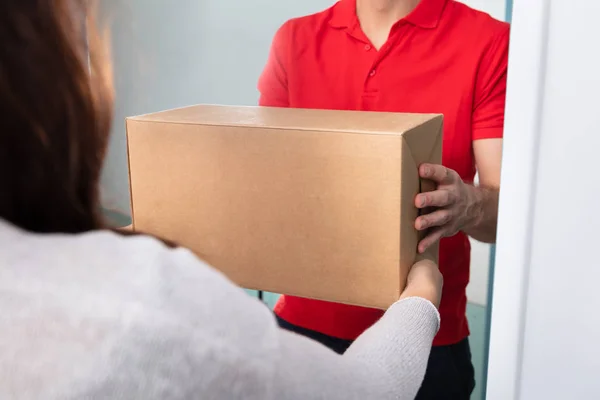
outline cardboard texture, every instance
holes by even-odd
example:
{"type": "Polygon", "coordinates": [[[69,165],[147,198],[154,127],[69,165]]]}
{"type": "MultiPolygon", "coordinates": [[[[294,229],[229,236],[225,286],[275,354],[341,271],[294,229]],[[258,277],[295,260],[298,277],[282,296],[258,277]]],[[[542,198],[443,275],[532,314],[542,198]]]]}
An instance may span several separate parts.
{"type": "Polygon", "coordinates": [[[200,105],[126,119],[133,222],[133,230],[156,235],[187,247],[242,287],[376,308],[386,308],[398,299],[404,287],[407,272],[415,259],[419,235],[413,227],[417,212],[413,199],[422,186],[416,169],[421,162],[441,163],[442,115],[435,115],[200,105]]]}

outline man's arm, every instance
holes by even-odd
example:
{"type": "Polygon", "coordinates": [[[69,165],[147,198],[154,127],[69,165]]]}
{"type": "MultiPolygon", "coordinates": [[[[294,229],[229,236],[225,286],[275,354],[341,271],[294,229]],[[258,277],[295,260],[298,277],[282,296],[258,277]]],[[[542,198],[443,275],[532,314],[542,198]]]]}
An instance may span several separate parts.
{"type": "Polygon", "coordinates": [[[289,20],[279,28],[274,37],[271,46],[267,62],[259,78],[258,85],[258,89],[260,93],[259,106],[278,107],[289,107],[289,99],[287,73],[287,67],[290,48],[291,23],[289,20]]]}
{"type": "MultiPolygon", "coordinates": [[[[474,185],[463,182],[457,172],[441,165],[429,164],[422,164],[419,168],[419,173],[422,178],[434,181],[437,185],[437,190],[430,192],[422,193],[416,196],[415,205],[419,208],[438,208],[434,211],[418,217],[414,225],[420,231],[429,230],[427,236],[419,242],[418,249],[419,253],[423,253],[431,246],[442,238],[452,236],[461,230],[478,240],[492,243],[495,239],[495,235],[498,201],[498,186],[474,185]]],[[[484,174],[486,182],[491,181],[490,174],[487,170],[484,174]]],[[[501,139],[490,139],[495,142],[501,147],[501,139]]],[[[501,167],[498,163],[497,167],[498,173],[501,167]]]]}
{"type": "Polygon", "coordinates": [[[496,235],[502,152],[502,142],[504,123],[508,60],[509,38],[509,29],[507,28],[492,42],[480,65],[476,85],[472,127],[472,134],[474,158],[479,177],[478,186],[472,187],[473,209],[474,218],[471,223],[465,225],[462,230],[470,236],[477,240],[488,243],[495,243],[496,235]]]}
{"type": "Polygon", "coordinates": [[[417,195],[415,205],[420,208],[437,207],[435,211],[417,218],[414,226],[419,230],[429,230],[428,234],[419,244],[418,249],[421,253],[441,238],[450,236],[462,231],[477,240],[489,243],[495,243],[498,209],[505,100],[507,76],[509,31],[507,25],[505,30],[499,33],[491,42],[482,58],[478,71],[475,87],[474,106],[471,132],[475,162],[479,177],[478,185],[466,184],[456,172],[440,165],[424,164],[419,167],[420,177],[436,182],[438,188],[434,191],[417,195]]]}
{"type": "Polygon", "coordinates": [[[476,240],[488,243],[494,243],[496,239],[496,233],[498,210],[498,203],[500,183],[500,177],[502,150],[502,139],[486,139],[475,141],[473,145],[474,153],[479,176],[479,182],[478,186],[471,186],[470,189],[472,199],[472,212],[473,218],[470,223],[463,228],[463,231],[476,240]]]}

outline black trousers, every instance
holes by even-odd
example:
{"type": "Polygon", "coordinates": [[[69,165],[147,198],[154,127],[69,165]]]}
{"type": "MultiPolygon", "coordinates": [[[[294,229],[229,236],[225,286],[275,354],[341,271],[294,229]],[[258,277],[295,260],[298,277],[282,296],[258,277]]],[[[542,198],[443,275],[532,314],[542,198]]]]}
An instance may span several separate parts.
{"type": "MultiPolygon", "coordinates": [[[[474,370],[471,360],[471,354],[468,339],[452,345],[432,347],[424,380],[415,400],[469,400],[475,387],[474,370]]],[[[337,338],[296,326],[278,317],[276,317],[281,328],[306,336],[321,343],[339,354],[343,354],[352,343],[352,341],[337,338]]]]}

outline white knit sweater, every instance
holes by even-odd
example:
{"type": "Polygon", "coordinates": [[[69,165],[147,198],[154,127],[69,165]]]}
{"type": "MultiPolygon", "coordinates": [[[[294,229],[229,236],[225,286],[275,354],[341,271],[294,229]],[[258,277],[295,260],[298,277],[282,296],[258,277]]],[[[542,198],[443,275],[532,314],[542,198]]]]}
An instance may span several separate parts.
{"type": "Polygon", "coordinates": [[[439,324],[439,315],[431,303],[419,298],[406,299],[395,304],[382,319],[356,341],[343,357],[308,339],[280,330],[268,308],[232,284],[220,274],[183,249],[173,250],[148,237],[123,237],[106,231],[79,235],[36,235],[21,231],[0,220],[0,399],[128,399],[245,399],[249,400],[310,399],[413,399],[422,381],[431,344],[439,324]]]}

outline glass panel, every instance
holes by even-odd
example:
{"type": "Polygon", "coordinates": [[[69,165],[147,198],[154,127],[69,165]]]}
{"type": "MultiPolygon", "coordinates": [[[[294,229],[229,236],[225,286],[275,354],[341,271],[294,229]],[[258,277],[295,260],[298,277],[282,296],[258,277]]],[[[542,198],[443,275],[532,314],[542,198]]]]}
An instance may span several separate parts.
{"type": "MultiPolygon", "coordinates": [[[[487,382],[489,347],[491,323],[492,302],[493,294],[493,288],[495,265],[495,245],[492,245],[490,250],[489,265],[488,291],[487,294],[487,305],[485,319],[485,340],[483,346],[484,351],[483,352],[484,356],[482,361],[481,386],[481,398],[485,400],[487,388],[487,382]]],[[[510,23],[512,19],[513,0],[506,0],[505,16],[505,20],[510,23]]]]}

